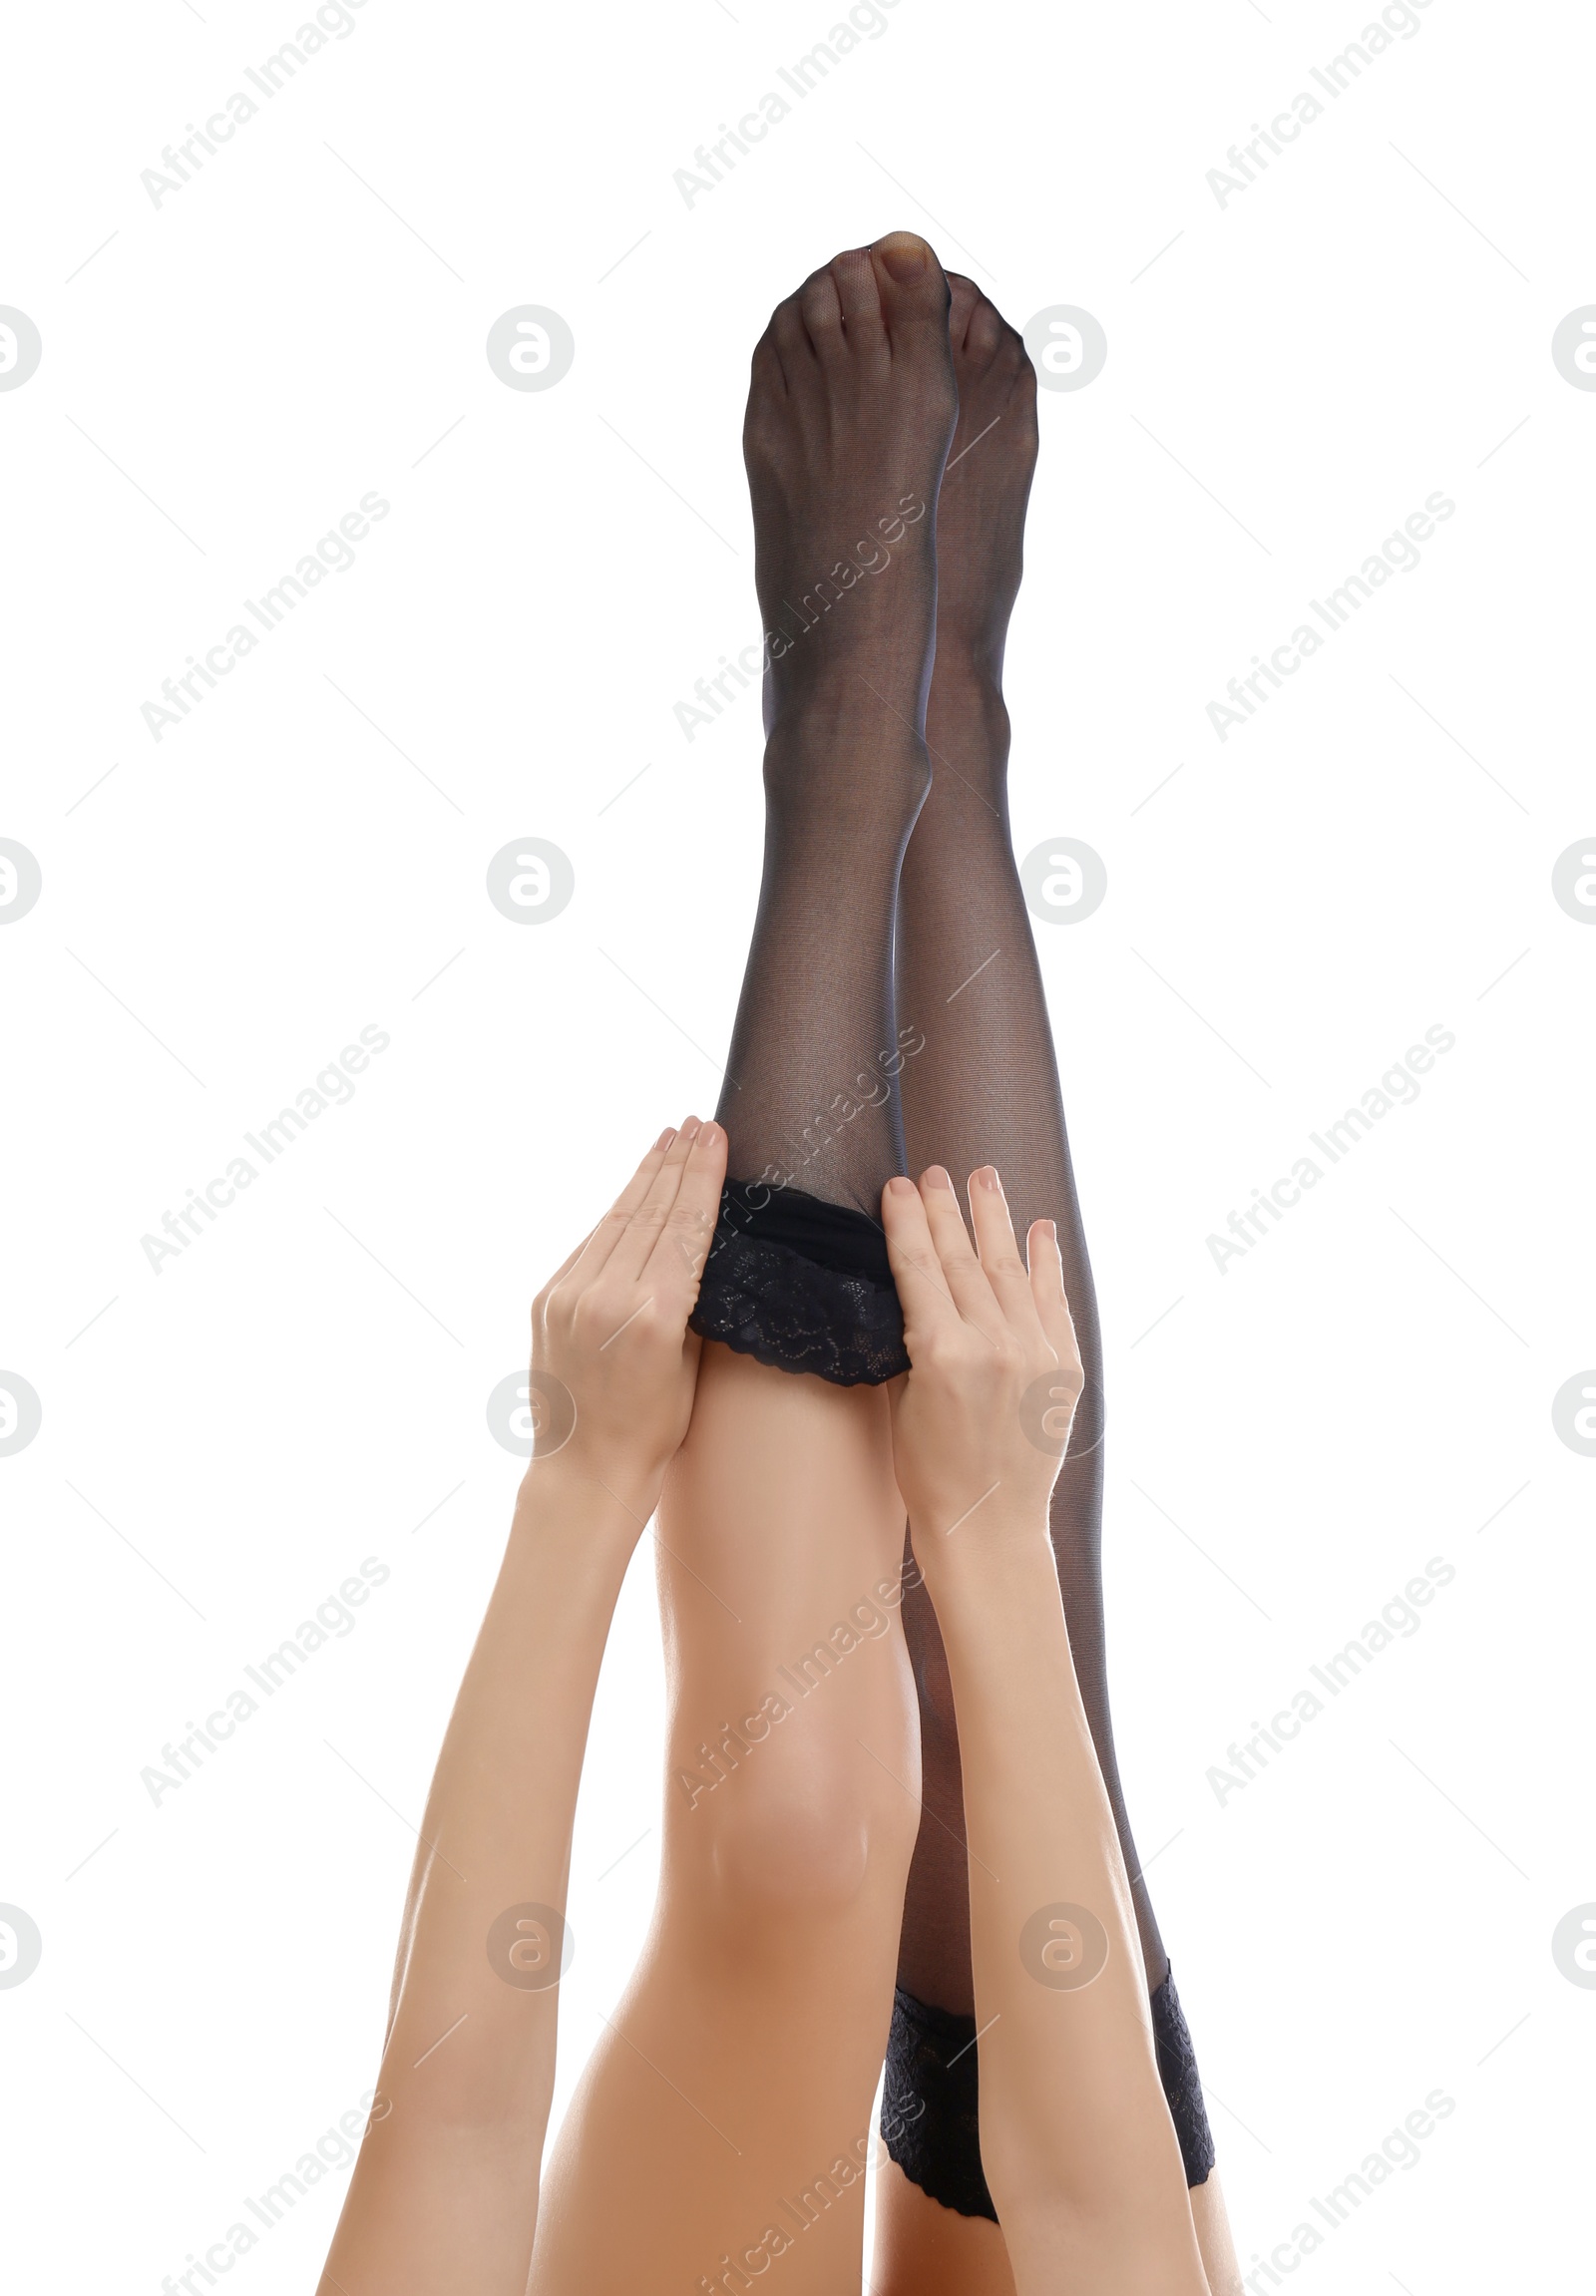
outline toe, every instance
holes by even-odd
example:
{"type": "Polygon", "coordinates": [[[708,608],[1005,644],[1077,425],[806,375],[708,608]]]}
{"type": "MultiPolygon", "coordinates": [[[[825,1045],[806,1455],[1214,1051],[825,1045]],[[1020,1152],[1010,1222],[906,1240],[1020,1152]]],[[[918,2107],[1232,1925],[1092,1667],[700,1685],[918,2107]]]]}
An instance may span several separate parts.
{"type": "Polygon", "coordinates": [[[949,326],[951,346],[957,352],[964,348],[971,318],[982,297],[976,283],[963,274],[950,271],[947,275],[950,292],[949,326]]]}
{"type": "Polygon", "coordinates": [[[799,291],[798,300],[804,324],[815,352],[825,364],[842,355],[845,305],[831,271],[823,269],[811,274],[799,291]]]}
{"type": "Polygon", "coordinates": [[[787,297],[773,312],[769,330],[788,391],[795,390],[814,369],[816,356],[800,305],[799,296],[787,297]]]}
{"type": "Polygon", "coordinates": [[[859,351],[867,349],[874,340],[885,346],[884,313],[876,272],[868,249],[859,248],[842,252],[833,259],[828,272],[838,294],[849,335],[850,348],[859,351]]]}
{"type": "Polygon", "coordinates": [[[775,342],[772,323],[756,343],[750,362],[750,399],[786,396],[786,384],[775,342]]]}
{"type": "Polygon", "coordinates": [[[966,339],[967,354],[983,362],[990,362],[997,353],[1008,330],[995,306],[983,295],[978,300],[971,314],[966,339]]]}
{"type": "Polygon", "coordinates": [[[911,232],[893,231],[876,242],[868,252],[875,271],[884,316],[889,334],[933,323],[946,331],[949,305],[949,284],[932,247],[922,238],[911,232]]]}

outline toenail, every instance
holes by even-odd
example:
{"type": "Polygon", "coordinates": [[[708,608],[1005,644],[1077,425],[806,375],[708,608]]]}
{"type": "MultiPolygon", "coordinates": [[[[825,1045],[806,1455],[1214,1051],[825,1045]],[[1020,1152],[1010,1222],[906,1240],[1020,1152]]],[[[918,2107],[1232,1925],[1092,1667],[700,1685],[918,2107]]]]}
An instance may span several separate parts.
{"type": "Polygon", "coordinates": [[[907,283],[920,277],[925,271],[931,251],[926,242],[914,234],[895,231],[876,244],[890,274],[901,283],[907,283]]]}

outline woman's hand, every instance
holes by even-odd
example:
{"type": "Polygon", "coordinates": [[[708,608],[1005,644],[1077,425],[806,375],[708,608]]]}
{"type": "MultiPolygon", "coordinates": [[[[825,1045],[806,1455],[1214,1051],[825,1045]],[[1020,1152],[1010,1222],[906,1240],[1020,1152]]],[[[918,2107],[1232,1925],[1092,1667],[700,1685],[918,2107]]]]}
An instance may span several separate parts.
{"type": "Polygon", "coordinates": [[[717,1125],[688,1118],[680,1130],[663,1133],[612,1208],[538,1296],[533,1308],[530,1403],[535,1432],[533,1461],[524,1490],[530,1491],[554,1473],[602,1487],[641,1530],[657,1501],[664,1471],[684,1436],[691,1411],[701,1340],[686,1328],[715,1228],[726,1161],[726,1133],[717,1125]]]}
{"type": "Polygon", "coordinates": [[[1028,1268],[1020,1259],[998,1173],[991,1165],[972,1175],[969,1191],[977,1249],[972,1247],[949,1174],[934,1165],[916,1188],[907,1178],[893,1178],[883,1193],[883,1217],[912,1368],[891,1396],[895,1466],[918,1561],[933,1587],[953,1554],[1046,1535],[1047,1509],[1083,1381],[1053,1223],[1036,1221],[1027,1237],[1028,1268]]]}

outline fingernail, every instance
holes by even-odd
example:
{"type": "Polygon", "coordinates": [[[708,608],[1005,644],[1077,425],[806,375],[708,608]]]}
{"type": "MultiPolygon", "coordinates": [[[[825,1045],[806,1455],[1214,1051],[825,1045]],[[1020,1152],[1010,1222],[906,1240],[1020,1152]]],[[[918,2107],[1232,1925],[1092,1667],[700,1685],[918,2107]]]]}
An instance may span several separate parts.
{"type": "Polygon", "coordinates": [[[708,1120],[699,1127],[697,1135],[697,1144],[706,1148],[714,1148],[722,1137],[719,1126],[712,1120],[708,1120]]]}
{"type": "Polygon", "coordinates": [[[927,1168],[923,1176],[923,1185],[931,1188],[952,1190],[953,1184],[950,1175],[946,1169],[939,1164],[935,1164],[927,1168]]]}
{"type": "Polygon", "coordinates": [[[894,1176],[887,1183],[888,1193],[901,1197],[915,1195],[913,1182],[904,1176],[894,1176]]]}
{"type": "Polygon", "coordinates": [[[974,1176],[975,1183],[989,1192],[1000,1192],[1000,1182],[996,1167],[990,1165],[980,1169],[974,1176]]]}
{"type": "Polygon", "coordinates": [[[668,1148],[675,1137],[675,1128],[666,1126],[654,1144],[655,1153],[668,1148]]]}
{"type": "Polygon", "coordinates": [[[1056,1222],[1048,1218],[1044,1223],[1049,1239],[1056,1249],[1057,1243],[1057,1231],[1056,1222]]]}
{"type": "Polygon", "coordinates": [[[694,1141],[702,1128],[699,1120],[694,1116],[688,1116],[680,1129],[680,1137],[688,1142],[694,1141]]]}

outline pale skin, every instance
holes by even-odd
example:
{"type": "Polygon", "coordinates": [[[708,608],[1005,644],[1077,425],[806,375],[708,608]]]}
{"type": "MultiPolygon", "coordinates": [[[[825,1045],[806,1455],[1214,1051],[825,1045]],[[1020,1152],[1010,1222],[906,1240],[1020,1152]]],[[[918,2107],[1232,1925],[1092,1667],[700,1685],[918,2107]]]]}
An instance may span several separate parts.
{"type": "MultiPolygon", "coordinates": [[[[528,1475],[500,1583],[445,1750],[408,1911],[377,2122],[349,2197],[356,2224],[399,2223],[362,2284],[334,2256],[328,2273],[353,2296],[462,2284],[402,2274],[460,2269],[460,2246],[492,2218],[503,2252],[482,2254],[474,2286],[526,2290],[553,2061],[555,1991],[504,1986],[488,1967],[483,1938],[493,1918],[524,1901],[563,1907],[569,1826],[598,1657],[619,1571],[655,1504],[670,1706],[661,1893],[647,1946],[586,2075],[550,2164],[529,2284],[534,2291],[692,2288],[786,2221],[780,2204],[798,2197],[809,2227],[780,2252],[782,2290],[830,2295],[859,2285],[864,2186],[857,2170],[885,2041],[906,1879],[921,1817],[916,1702],[900,1620],[903,1521],[889,1393],[787,1374],[687,1339],[697,1382],[675,1442],[661,1455],[616,1416],[613,1453],[595,1442],[599,1404],[580,1415],[580,1438],[528,1475]],[[792,1684],[793,1666],[864,1606],[871,1620],[823,1682],[792,1684]],[[504,1845],[546,1784],[556,1794],[537,1856],[504,1845]],[[488,1777],[471,1749],[483,1727],[510,1768],[488,1777]],[[480,1829],[478,1862],[440,1835],[444,1821],[480,1829]],[[563,1630],[539,1665],[541,1623],[558,1614],[563,1630]],[[499,1697],[535,1701],[530,1717],[499,1712],[499,1697]],[[498,2026],[520,2038],[496,2055],[498,2026]]],[[[790,531],[794,578],[809,579],[834,513],[821,437],[852,446],[842,465],[872,468],[906,436],[929,440],[927,473],[902,475],[918,501],[933,498],[954,394],[917,345],[944,290],[925,242],[900,235],[837,259],[780,308],[755,360],[749,468],[771,511],[761,542],[790,531]],[[770,348],[791,349],[798,304],[825,351],[822,396],[773,398],[770,348]],[[879,364],[851,365],[879,301],[910,354],[891,367],[903,403],[881,404],[879,364]],[[916,275],[883,267],[915,249],[916,275]]],[[[789,773],[825,771],[835,725],[869,710],[874,774],[914,808],[925,764],[913,697],[927,630],[909,640],[910,560],[901,554],[893,577],[852,602],[892,618],[870,632],[869,685],[804,647],[795,677],[771,695],[773,744],[789,773]]],[[[945,2209],[885,2162],[872,2282],[881,2296],[1003,2296],[1016,2282],[1003,2228],[945,2209]]],[[[1239,2291],[1214,2178],[1191,2196],[1214,2296],[1239,2291]]],[[[859,838],[897,838],[872,803],[860,807],[859,838]]],[[[585,1379],[607,1375],[629,1333],[598,1362],[571,1355],[585,1379]]],[[[689,1167],[704,1142],[655,1152],[689,1167]]],[[[965,1705],[981,1691],[967,1651],[965,1705]]],[[[981,2043],[986,2134],[989,2042],[981,2043]]]]}
{"type": "Polygon", "coordinates": [[[948,1173],[934,1166],[919,1187],[895,1178],[884,1193],[883,1214],[913,1369],[892,1393],[894,1460],[915,1546],[947,1648],[963,1752],[981,2088],[982,2154],[1018,2296],[1209,2296],[1176,2140],[1157,2073],[1129,1884],[1075,1677],[1047,1529],[1047,1505],[1082,1382],[1052,1223],[1036,1222],[1021,1261],[996,1170],[987,1166],[971,1179],[972,1247],[948,1173]],[[1051,1924],[1047,1908],[1085,1909],[1051,1924]]]}
{"type": "Polygon", "coordinates": [[[612,1210],[539,1297],[533,1312],[533,1370],[560,1380],[577,1400],[577,1431],[555,1456],[534,1460],[519,1494],[503,1565],[440,1753],[404,1915],[377,2098],[321,2283],[322,2296],[439,2296],[468,2287],[482,2296],[523,2296],[536,2228],[541,2157],[554,2082],[558,1988],[519,1989],[488,1964],[487,1939],[501,1913],[530,1902],[564,1912],[577,1790],[597,1675],[620,1581],[691,1415],[699,1342],[685,1328],[724,1173],[724,1132],[690,1122],[655,1145],[612,1210]]]}
{"type": "MultiPolygon", "coordinates": [[[[1152,2052],[1130,1891],[1075,1682],[1046,1532],[1046,1504],[1081,1379],[1051,1227],[1037,1223],[1021,1264],[996,1172],[973,1178],[974,1251],[946,1173],[890,1183],[882,1206],[914,1368],[883,1396],[890,1469],[948,1643],[971,1800],[972,1929],[982,2051],[984,2155],[1019,2296],[1210,2296],[1152,2052]],[[1092,1910],[1108,1948],[1100,1975],[1073,1991],[1040,1983],[1015,1943],[1031,1910],[1062,1902],[1092,1910]],[[1024,1406],[1040,1381],[1055,1451],[1028,1439],[1024,1406]]],[[[563,1912],[583,1747],[603,1644],[625,1564],[700,1415],[749,1398],[707,1375],[724,1350],[701,1347],[686,1326],[725,1162],[724,1134],[691,1121],[652,1149],[613,1210],[538,1297],[532,1367],[563,1382],[577,1401],[577,1431],[557,1455],[534,1461],[519,1496],[504,1564],[440,1755],[407,1906],[377,2100],[321,2285],[323,2296],[523,2296],[529,2285],[574,2291],[614,2284],[538,2258],[540,2158],[554,2078],[557,1986],[510,1983],[486,1949],[502,1914],[530,1903],[563,1912]]],[[[833,1903],[827,1936],[844,1950],[868,1942],[869,1849],[843,1873],[799,1878],[813,1844],[721,1828],[690,1854],[709,1867],[761,1847],[752,1880],[768,1892],[765,1923],[745,1934],[732,1901],[701,1943],[725,2004],[691,2064],[671,2032],[622,2005],[615,2022],[647,2073],[653,2044],[726,2110],[730,2145],[707,2125],[685,2190],[659,2174],[684,2168],[690,2135],[662,2121],[656,2084],[638,2081],[634,2117],[574,2105],[565,2141],[580,2153],[608,2140],[612,2197],[638,2183],[711,2271],[726,2213],[782,2179],[794,2120],[820,2133],[852,2068],[816,2061],[718,2091],[728,2054],[758,2070],[758,2038],[790,2012],[784,1989],[813,1978],[801,1929],[833,1903]]],[[[791,2234],[782,2259],[832,2291],[860,2284],[840,2233],[821,2277],[791,2234]]],[[[681,1985],[699,1981],[694,1954],[652,1945],[681,1985]]],[[[554,1968],[558,1934],[524,1947],[522,1967],[554,1968]]],[[[633,2285],[666,2290],[678,2282],[656,2256],[633,2285]]],[[[777,1725],[744,1750],[785,1758],[777,1725]]],[[[747,1504],[730,1457],[724,1495],[747,1504]]],[[[678,1833],[702,1812],[684,1799],[678,1833]]],[[[871,1719],[869,1687],[850,1711],[871,1719]]]]}

